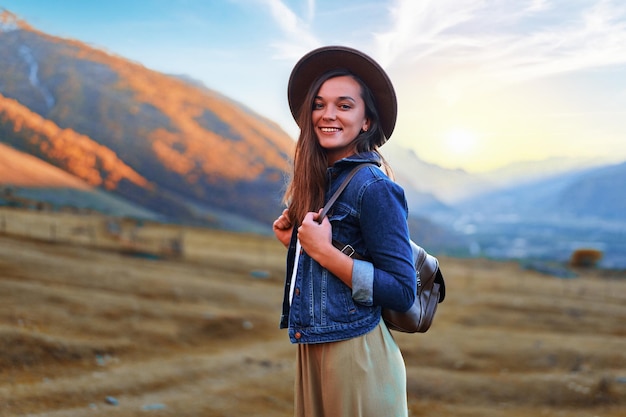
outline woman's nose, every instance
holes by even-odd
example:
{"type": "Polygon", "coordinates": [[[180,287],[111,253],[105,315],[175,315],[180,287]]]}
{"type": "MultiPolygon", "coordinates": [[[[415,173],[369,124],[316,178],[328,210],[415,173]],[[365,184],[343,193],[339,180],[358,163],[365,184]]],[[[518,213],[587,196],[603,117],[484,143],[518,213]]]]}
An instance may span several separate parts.
{"type": "Polygon", "coordinates": [[[333,120],[336,118],[336,114],[335,109],[331,106],[327,106],[325,109],[325,110],[322,117],[326,120],[333,120]]]}

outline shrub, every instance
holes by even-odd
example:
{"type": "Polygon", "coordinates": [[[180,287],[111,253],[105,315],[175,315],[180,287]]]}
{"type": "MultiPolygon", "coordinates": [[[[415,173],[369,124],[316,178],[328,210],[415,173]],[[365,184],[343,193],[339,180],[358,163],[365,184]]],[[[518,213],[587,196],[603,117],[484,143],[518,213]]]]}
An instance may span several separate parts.
{"type": "Polygon", "coordinates": [[[595,249],[590,249],[584,248],[582,249],[578,249],[573,252],[570,260],[570,264],[572,267],[587,268],[594,268],[603,256],[602,251],[595,249]]]}

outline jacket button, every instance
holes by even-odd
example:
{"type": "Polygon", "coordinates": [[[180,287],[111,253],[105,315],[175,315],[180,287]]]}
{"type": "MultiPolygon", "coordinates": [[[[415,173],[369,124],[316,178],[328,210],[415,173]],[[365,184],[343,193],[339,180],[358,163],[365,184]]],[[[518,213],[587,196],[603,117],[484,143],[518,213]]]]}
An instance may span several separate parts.
{"type": "Polygon", "coordinates": [[[299,288],[296,288],[294,292],[296,293],[294,294],[298,296],[299,294],[300,296],[300,292],[299,288]]]}
{"type": "Polygon", "coordinates": [[[300,339],[302,335],[301,334],[300,332],[296,332],[294,336],[296,339],[300,339]]]}

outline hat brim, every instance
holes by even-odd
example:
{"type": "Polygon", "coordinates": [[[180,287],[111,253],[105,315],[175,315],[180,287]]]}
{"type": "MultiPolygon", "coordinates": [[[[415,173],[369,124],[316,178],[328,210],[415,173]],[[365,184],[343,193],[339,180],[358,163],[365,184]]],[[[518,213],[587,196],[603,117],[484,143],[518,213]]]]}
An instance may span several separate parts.
{"type": "Polygon", "coordinates": [[[291,112],[297,122],[309,88],[318,77],[329,71],[337,69],[345,69],[359,77],[370,89],[373,93],[380,119],[380,123],[386,139],[390,138],[395,126],[397,114],[397,101],[394,88],[388,76],[379,64],[370,57],[355,49],[342,46],[326,46],[309,52],[298,61],[291,72],[288,85],[288,99],[291,112]]]}

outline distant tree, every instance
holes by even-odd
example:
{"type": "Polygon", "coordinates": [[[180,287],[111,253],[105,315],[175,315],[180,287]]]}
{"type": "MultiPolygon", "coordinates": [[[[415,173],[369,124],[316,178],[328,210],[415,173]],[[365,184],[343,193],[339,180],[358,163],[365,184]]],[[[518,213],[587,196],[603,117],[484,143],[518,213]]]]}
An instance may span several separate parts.
{"type": "Polygon", "coordinates": [[[582,248],[574,251],[570,259],[570,264],[572,267],[587,268],[592,268],[596,266],[603,256],[602,251],[596,249],[592,249],[582,248]]]}

